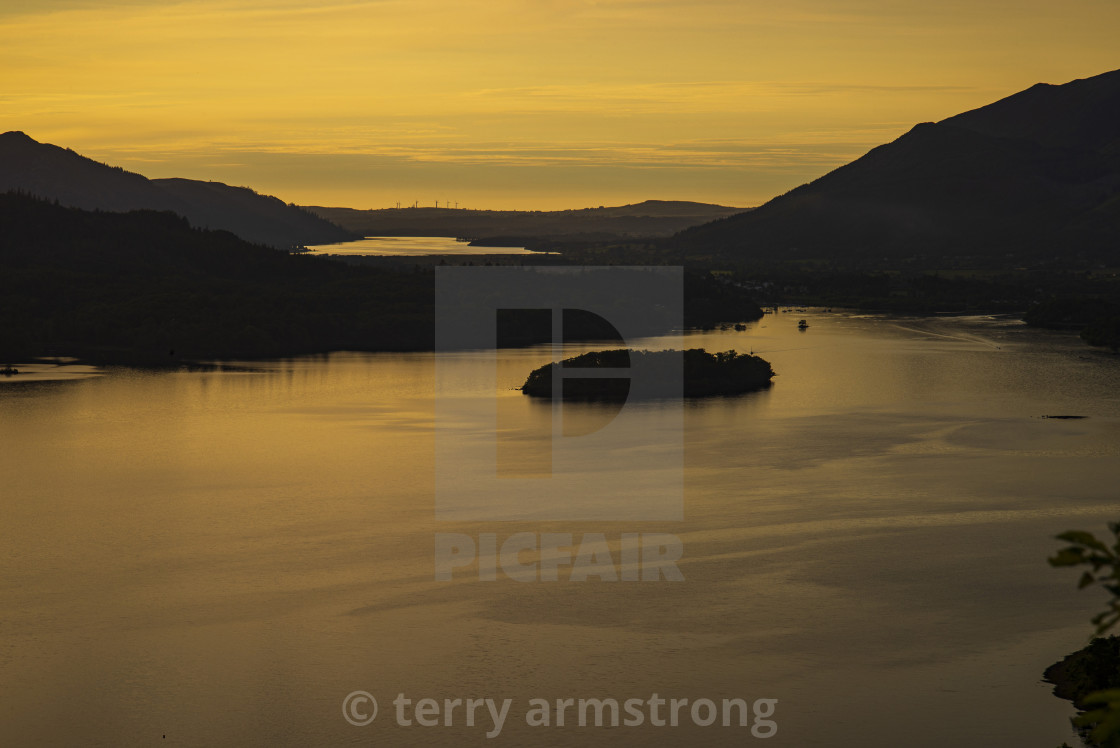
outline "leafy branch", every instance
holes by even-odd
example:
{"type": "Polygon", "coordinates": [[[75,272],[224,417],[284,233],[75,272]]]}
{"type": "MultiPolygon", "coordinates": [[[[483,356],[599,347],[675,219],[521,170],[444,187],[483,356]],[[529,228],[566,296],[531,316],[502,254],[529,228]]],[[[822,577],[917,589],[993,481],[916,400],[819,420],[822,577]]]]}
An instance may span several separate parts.
{"type": "Polygon", "coordinates": [[[1079,590],[1094,585],[1102,586],[1111,596],[1107,609],[1093,617],[1091,621],[1096,628],[1095,636],[1099,636],[1120,623],[1120,521],[1107,524],[1115,541],[1111,549],[1089,532],[1070,530],[1055,537],[1071,544],[1048,559],[1051,566],[1056,567],[1090,566],[1091,570],[1084,571],[1078,583],[1079,590]]]}
{"type": "Polygon", "coordinates": [[[1090,693],[1083,699],[1086,705],[1100,705],[1096,708],[1079,715],[1073,721],[1076,726],[1090,730],[1089,737],[1102,748],[1120,748],[1120,689],[1107,689],[1090,693]]]}
{"type": "MultiPolygon", "coordinates": [[[[1106,609],[1092,618],[1091,622],[1096,628],[1094,636],[1100,636],[1120,623],[1120,521],[1107,524],[1115,542],[1110,547],[1090,533],[1082,531],[1066,531],[1055,538],[1071,544],[1047,560],[1054,567],[1090,567],[1082,573],[1077,585],[1080,590],[1097,584],[1111,595],[1106,609]]],[[[1120,748],[1120,689],[1109,688],[1088,693],[1081,701],[1088,709],[1073,719],[1074,724],[1088,733],[1090,739],[1101,748],[1120,748]]]]}

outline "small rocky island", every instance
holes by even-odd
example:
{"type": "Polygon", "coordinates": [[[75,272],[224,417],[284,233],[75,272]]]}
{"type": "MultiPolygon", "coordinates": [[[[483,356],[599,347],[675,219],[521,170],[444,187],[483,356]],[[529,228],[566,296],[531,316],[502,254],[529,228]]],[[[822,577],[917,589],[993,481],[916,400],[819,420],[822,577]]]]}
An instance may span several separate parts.
{"type": "MultiPolygon", "coordinates": [[[[646,371],[669,370],[657,364],[672,364],[679,356],[683,367],[683,397],[702,397],[739,394],[769,387],[775,374],[769,362],[757,356],[728,351],[712,353],[700,348],[682,351],[638,351],[630,349],[619,349],[591,352],[563,360],[560,365],[566,369],[587,369],[606,368],[624,370],[640,363],[646,371]]],[[[582,378],[570,372],[564,379],[563,399],[614,401],[626,400],[630,394],[630,379],[620,370],[616,376],[582,378]]],[[[552,374],[558,364],[552,363],[532,371],[521,389],[522,393],[535,397],[552,398],[552,374]]],[[[663,396],[673,396],[667,390],[663,396]]]]}

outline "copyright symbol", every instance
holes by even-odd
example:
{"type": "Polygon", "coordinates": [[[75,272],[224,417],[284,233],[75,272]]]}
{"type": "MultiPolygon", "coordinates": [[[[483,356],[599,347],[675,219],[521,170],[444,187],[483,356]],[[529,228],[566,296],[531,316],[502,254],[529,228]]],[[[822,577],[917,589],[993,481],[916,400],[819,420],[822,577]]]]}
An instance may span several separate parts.
{"type": "Polygon", "coordinates": [[[365,691],[354,691],[346,696],[343,702],[342,711],[346,721],[355,726],[366,726],[373,722],[378,712],[378,704],[375,698],[369,693],[365,691]],[[369,704],[369,712],[365,709],[369,704]]]}

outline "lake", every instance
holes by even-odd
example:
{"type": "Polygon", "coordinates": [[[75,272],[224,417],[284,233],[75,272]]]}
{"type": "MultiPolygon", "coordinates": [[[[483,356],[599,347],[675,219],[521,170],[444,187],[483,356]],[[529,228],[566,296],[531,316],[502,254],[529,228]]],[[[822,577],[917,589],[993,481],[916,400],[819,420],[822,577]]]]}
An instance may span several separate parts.
{"type": "Polygon", "coordinates": [[[319,254],[384,256],[455,255],[479,255],[536,254],[522,247],[498,247],[472,246],[466,242],[461,242],[452,237],[367,237],[353,241],[322,245],[308,245],[308,249],[319,254]]]}
{"type": "MultiPolygon", "coordinates": [[[[904,318],[812,311],[768,316],[745,329],[687,334],[685,347],[756,352],[779,373],[769,391],[689,402],[683,408],[684,520],[648,522],[436,522],[434,506],[434,354],[338,354],[170,373],[111,367],[66,381],[0,381],[0,734],[5,745],[272,746],[276,745],[743,746],[839,747],[1056,746],[1070,738],[1071,707],[1040,681],[1042,669],[1085,643],[1104,595],[1075,589],[1077,572],[1048,568],[1056,533],[1073,528],[1097,531],[1120,516],[1120,359],[1086,347],[1073,335],[1035,330],[1004,318],[904,318]],[[517,532],[586,534],[669,533],[681,538],[680,582],[521,582],[501,574],[491,582],[468,569],[443,582],[433,576],[435,533],[509,536],[517,532]],[[748,728],[680,724],[600,728],[525,724],[528,699],[651,698],[776,700],[774,737],[755,737],[748,728]],[[488,741],[485,706],[473,728],[453,709],[450,726],[397,725],[397,694],[409,699],[514,699],[502,732],[488,741]],[[356,728],[343,717],[343,699],[359,689],[375,696],[381,708],[372,725],[356,728]]],[[[499,352],[498,382],[474,377],[480,354],[455,354],[449,380],[457,397],[495,403],[515,423],[531,423],[541,408],[513,388],[552,351],[532,348],[499,352]]],[[[633,428],[656,427],[660,405],[638,405],[633,428]]],[[[640,342],[651,350],[682,343],[665,337],[640,342]]]]}

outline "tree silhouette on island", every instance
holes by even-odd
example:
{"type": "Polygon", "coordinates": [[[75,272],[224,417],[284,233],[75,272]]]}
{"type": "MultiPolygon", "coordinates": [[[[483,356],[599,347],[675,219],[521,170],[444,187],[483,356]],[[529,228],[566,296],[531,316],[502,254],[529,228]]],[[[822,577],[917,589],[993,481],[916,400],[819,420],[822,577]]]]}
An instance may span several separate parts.
{"type": "MultiPolygon", "coordinates": [[[[625,401],[630,395],[630,380],[623,372],[634,364],[647,364],[647,369],[658,371],[657,364],[673,364],[678,356],[683,364],[683,377],[667,377],[661,395],[666,396],[702,397],[734,395],[763,389],[770,386],[775,375],[770,363],[757,356],[739,353],[733,350],[714,353],[699,348],[682,351],[666,350],[653,352],[622,349],[590,352],[563,360],[559,366],[565,369],[598,369],[607,368],[620,370],[617,376],[591,376],[583,378],[569,373],[562,381],[563,400],[602,401],[610,402],[625,401]],[[679,381],[684,385],[676,392],[670,391],[679,381]]],[[[530,373],[520,391],[530,396],[550,399],[553,395],[553,375],[558,364],[554,362],[538,368],[530,373]]]]}

